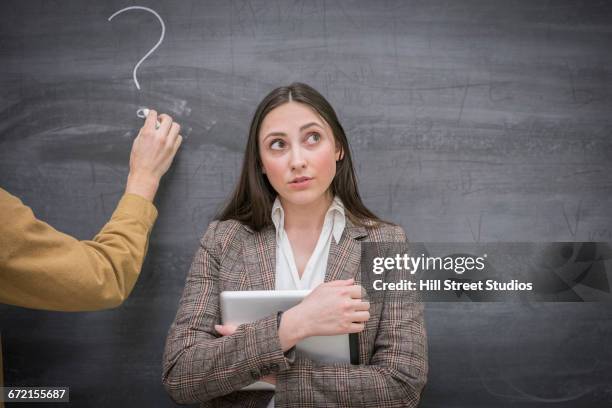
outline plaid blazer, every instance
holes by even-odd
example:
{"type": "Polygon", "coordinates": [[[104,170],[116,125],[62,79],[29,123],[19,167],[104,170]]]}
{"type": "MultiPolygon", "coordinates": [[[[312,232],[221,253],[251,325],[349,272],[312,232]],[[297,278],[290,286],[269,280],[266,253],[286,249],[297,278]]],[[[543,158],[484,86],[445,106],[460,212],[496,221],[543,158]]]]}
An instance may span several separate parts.
{"type": "MultiPolygon", "coordinates": [[[[423,318],[422,303],[394,300],[371,302],[370,317],[363,331],[358,333],[360,365],[316,363],[296,351],[289,357],[282,351],[278,335],[276,314],[251,323],[240,325],[233,335],[222,337],[215,331],[214,324],[220,324],[219,293],[226,290],[273,290],[275,286],[276,239],[273,225],[257,232],[236,221],[212,222],[203,237],[188,274],[176,317],[169,331],[164,352],[162,381],[171,398],[178,403],[200,402],[202,407],[265,407],[274,394],[276,407],[417,407],[427,374],[427,341],[423,318]],[[237,391],[271,373],[276,373],[276,391],[237,391]]],[[[406,237],[401,227],[384,224],[368,228],[356,226],[347,217],[347,223],[339,244],[332,240],[325,281],[353,278],[360,283],[361,242],[406,242],[406,237]]]]}

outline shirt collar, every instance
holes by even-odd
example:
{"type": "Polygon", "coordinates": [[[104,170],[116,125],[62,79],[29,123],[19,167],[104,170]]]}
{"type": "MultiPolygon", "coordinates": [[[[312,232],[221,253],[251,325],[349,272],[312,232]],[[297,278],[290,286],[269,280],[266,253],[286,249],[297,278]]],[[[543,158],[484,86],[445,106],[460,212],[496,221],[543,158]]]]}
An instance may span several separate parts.
{"type": "MultiPolygon", "coordinates": [[[[339,197],[335,196],[329,208],[326,213],[324,222],[332,222],[332,234],[337,244],[339,242],[346,225],[346,221],[344,205],[339,197]]],[[[284,211],[277,195],[274,202],[271,213],[272,220],[276,230],[277,236],[280,234],[280,231],[284,230],[284,211]]]]}

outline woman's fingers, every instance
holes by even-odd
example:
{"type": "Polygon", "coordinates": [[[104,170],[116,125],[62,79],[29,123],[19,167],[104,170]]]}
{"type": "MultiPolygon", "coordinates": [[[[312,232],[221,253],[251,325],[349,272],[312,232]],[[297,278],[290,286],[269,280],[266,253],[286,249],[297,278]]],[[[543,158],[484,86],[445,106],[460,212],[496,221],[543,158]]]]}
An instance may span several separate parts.
{"type": "Polygon", "coordinates": [[[365,326],[365,324],[363,323],[351,323],[347,332],[348,333],[358,333],[364,330],[365,326]]]}
{"type": "Polygon", "coordinates": [[[370,317],[370,313],[367,311],[358,311],[353,313],[351,318],[352,322],[366,322],[370,317]]]}
{"type": "Polygon", "coordinates": [[[270,374],[268,375],[263,377],[259,380],[275,385],[276,385],[276,374],[270,374]]]}
{"type": "Polygon", "coordinates": [[[362,287],[359,285],[352,285],[349,290],[349,294],[352,299],[361,299],[362,297],[362,287]]]}
{"type": "Polygon", "coordinates": [[[370,304],[368,301],[354,300],[353,299],[354,310],[357,311],[368,311],[370,308],[370,304]]]}
{"type": "Polygon", "coordinates": [[[236,331],[237,327],[237,326],[229,324],[225,324],[227,325],[216,325],[214,326],[216,331],[223,336],[228,336],[232,334],[236,331]]]}
{"type": "Polygon", "coordinates": [[[300,314],[304,321],[304,332],[308,333],[305,337],[321,335],[332,335],[358,332],[363,330],[364,325],[370,318],[370,303],[362,300],[365,291],[362,286],[355,284],[355,279],[351,279],[326,282],[316,288],[295,308],[300,308],[300,314]]]}
{"type": "Polygon", "coordinates": [[[322,285],[331,287],[344,286],[351,285],[354,283],[354,279],[352,278],[344,280],[337,280],[326,282],[320,285],[322,285]]]}

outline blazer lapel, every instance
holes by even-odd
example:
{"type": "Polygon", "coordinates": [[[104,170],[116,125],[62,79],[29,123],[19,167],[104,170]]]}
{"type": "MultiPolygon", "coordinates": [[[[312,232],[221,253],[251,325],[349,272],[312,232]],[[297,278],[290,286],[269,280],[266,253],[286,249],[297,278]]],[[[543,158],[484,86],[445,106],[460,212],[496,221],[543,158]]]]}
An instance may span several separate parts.
{"type": "Polygon", "coordinates": [[[252,231],[245,243],[243,247],[244,264],[247,272],[250,290],[275,290],[276,254],[276,243],[275,230],[274,226],[269,226],[257,232],[252,231]]]}
{"type": "Polygon", "coordinates": [[[359,240],[367,235],[366,228],[354,225],[347,216],[345,229],[338,244],[332,236],[327,267],[325,275],[325,282],[336,280],[342,280],[351,278],[355,278],[356,282],[360,282],[362,278],[358,274],[361,258],[361,248],[359,240]]]}

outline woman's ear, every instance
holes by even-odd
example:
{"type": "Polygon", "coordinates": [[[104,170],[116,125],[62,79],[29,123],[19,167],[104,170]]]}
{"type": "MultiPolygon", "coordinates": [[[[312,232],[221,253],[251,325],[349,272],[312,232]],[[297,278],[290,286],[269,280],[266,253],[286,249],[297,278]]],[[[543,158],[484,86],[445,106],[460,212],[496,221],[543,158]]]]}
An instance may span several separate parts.
{"type": "Polygon", "coordinates": [[[336,161],[338,161],[342,160],[344,156],[344,152],[341,146],[339,145],[337,145],[336,148],[336,161]]]}

